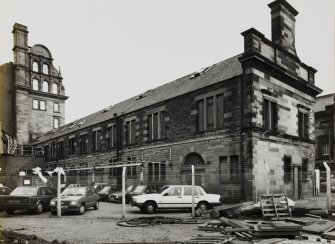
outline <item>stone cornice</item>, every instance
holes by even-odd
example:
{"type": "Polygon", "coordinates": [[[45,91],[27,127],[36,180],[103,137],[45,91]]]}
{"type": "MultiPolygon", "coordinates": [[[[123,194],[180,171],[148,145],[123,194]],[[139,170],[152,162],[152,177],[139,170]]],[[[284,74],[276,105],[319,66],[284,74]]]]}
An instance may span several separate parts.
{"type": "Polygon", "coordinates": [[[14,88],[18,90],[26,91],[30,94],[38,95],[41,96],[56,99],[60,100],[64,100],[64,101],[68,99],[68,96],[61,95],[57,94],[47,93],[39,91],[32,90],[30,87],[23,86],[21,85],[16,85],[18,84],[14,85],[14,88]]]}

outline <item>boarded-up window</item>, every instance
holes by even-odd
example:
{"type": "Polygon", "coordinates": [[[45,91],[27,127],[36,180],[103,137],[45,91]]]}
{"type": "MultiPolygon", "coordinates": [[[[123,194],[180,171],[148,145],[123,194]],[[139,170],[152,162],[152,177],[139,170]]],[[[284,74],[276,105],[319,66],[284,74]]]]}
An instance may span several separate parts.
{"type": "Polygon", "coordinates": [[[285,155],[284,158],[284,182],[288,182],[292,181],[292,163],[291,156],[289,156],[285,155]]]}
{"type": "Polygon", "coordinates": [[[304,158],[302,160],[302,180],[305,181],[307,180],[308,172],[308,159],[304,158]]]}
{"type": "Polygon", "coordinates": [[[204,131],[204,100],[200,100],[199,102],[198,100],[198,131],[204,131]]]}
{"type": "Polygon", "coordinates": [[[206,99],[206,129],[209,130],[213,129],[214,127],[214,101],[213,97],[210,97],[206,99]]]}
{"type": "Polygon", "coordinates": [[[216,128],[221,128],[223,127],[224,119],[224,105],[223,94],[220,94],[216,96],[216,128]]]}
{"type": "Polygon", "coordinates": [[[222,183],[226,181],[228,181],[229,177],[228,164],[227,156],[224,156],[219,158],[219,172],[220,182],[222,183]]]}
{"type": "Polygon", "coordinates": [[[234,156],[230,156],[229,169],[229,178],[231,182],[238,183],[240,182],[240,167],[238,157],[238,155],[232,155],[234,156]]]}
{"type": "Polygon", "coordinates": [[[304,138],[308,138],[308,114],[300,111],[298,113],[298,131],[299,137],[304,138]]]}

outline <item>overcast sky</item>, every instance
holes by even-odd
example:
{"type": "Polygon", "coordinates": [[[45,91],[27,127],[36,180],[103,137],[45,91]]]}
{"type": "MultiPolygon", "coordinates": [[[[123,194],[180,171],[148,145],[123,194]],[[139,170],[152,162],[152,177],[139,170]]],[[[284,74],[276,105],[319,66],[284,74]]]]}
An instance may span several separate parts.
{"type": "MultiPolygon", "coordinates": [[[[12,46],[13,48],[12,28],[15,22],[28,26],[29,34],[28,45],[41,44],[47,46],[53,55],[55,67],[61,66],[64,87],[69,98],[66,103],[66,121],[69,122],[168,82],[243,52],[243,37],[239,34],[253,26],[271,40],[271,27],[270,10],[267,5],[272,0],[171,0],[167,1],[151,0],[98,0],[59,0],[55,1],[39,0],[24,1],[12,0],[5,1],[0,0],[0,63],[13,61],[12,46]]],[[[305,63],[317,69],[316,84],[327,94],[335,91],[334,72],[334,20],[335,0],[289,0],[290,4],[299,11],[296,21],[296,47],[299,58],[305,63]]]]}

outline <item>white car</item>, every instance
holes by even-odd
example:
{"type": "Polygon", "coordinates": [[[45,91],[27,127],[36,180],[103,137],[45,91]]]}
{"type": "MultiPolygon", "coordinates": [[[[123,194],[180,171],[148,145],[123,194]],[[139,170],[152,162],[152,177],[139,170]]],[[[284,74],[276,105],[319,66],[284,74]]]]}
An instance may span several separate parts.
{"type": "MultiPolygon", "coordinates": [[[[131,201],[131,205],[139,208],[143,211],[147,213],[154,213],[158,209],[192,209],[192,186],[188,185],[169,185],[163,187],[159,193],[141,195],[133,197],[131,201]]],[[[214,206],[220,205],[220,195],[216,194],[208,194],[199,186],[195,186],[195,204],[197,209],[206,210],[214,206]]]]}

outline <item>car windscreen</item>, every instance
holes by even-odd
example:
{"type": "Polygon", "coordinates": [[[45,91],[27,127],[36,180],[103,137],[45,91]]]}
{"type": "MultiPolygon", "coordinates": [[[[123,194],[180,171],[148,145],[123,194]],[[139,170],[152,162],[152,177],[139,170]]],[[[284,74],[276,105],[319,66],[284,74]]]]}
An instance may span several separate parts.
{"type": "Polygon", "coordinates": [[[170,187],[171,186],[163,186],[160,190],[159,192],[160,194],[170,187]]]}
{"type": "Polygon", "coordinates": [[[25,195],[30,196],[37,195],[37,188],[35,187],[17,187],[17,188],[13,190],[10,194],[11,195],[25,195]]]}
{"type": "Polygon", "coordinates": [[[137,186],[132,192],[136,194],[140,194],[141,193],[145,190],[145,186],[139,185],[141,186],[137,186]]]}
{"type": "Polygon", "coordinates": [[[86,188],[84,187],[69,187],[71,188],[66,188],[62,193],[63,196],[71,196],[80,195],[84,196],[86,192],[86,188]]]}
{"type": "Polygon", "coordinates": [[[111,187],[112,186],[107,186],[103,188],[99,193],[108,193],[111,187]]]}

